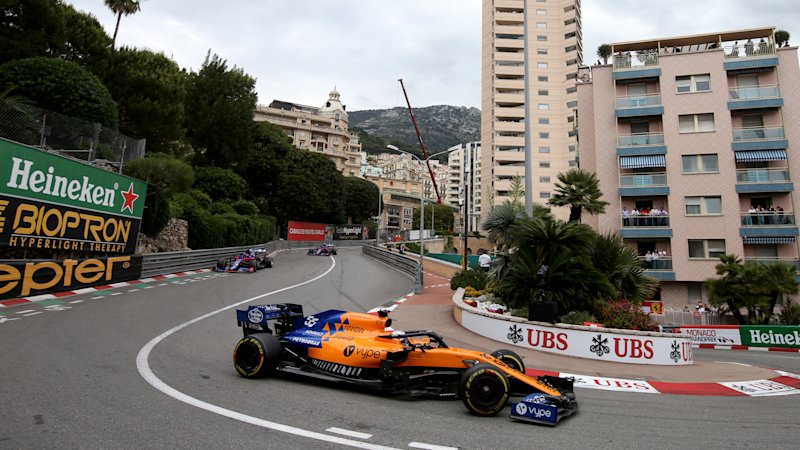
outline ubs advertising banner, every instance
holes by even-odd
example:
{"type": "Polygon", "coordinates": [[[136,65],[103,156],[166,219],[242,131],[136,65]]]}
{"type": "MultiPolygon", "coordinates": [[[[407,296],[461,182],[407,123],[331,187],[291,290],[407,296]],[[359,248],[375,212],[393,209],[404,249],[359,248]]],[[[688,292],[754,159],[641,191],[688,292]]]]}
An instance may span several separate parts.
{"type": "Polygon", "coordinates": [[[134,253],[146,195],[146,184],[139,180],[113,173],[37,149],[0,139],[0,251],[5,248],[75,251],[111,254],[129,254],[134,253]]]}
{"type": "Polygon", "coordinates": [[[91,286],[109,284],[136,279],[140,277],[142,268],[142,256],[124,256],[79,260],[71,260],[0,264],[0,299],[23,297],[52,292],[78,289],[91,286]]]}
{"type": "Polygon", "coordinates": [[[288,224],[288,232],[287,239],[290,241],[322,241],[326,240],[326,225],[324,224],[289,221],[288,224]]]}

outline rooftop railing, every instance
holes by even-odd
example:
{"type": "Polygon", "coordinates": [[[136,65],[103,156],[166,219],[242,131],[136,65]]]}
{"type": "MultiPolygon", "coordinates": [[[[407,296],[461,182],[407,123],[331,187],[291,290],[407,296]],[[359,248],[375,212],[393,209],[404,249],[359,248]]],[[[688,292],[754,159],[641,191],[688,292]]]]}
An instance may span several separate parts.
{"type": "Polygon", "coordinates": [[[774,55],[776,52],[776,48],[775,44],[767,42],[761,42],[757,43],[749,42],[744,42],[746,43],[729,45],[723,47],[726,59],[743,58],[770,55],[774,55]]]}
{"type": "Polygon", "coordinates": [[[652,50],[647,50],[630,53],[630,52],[619,54],[613,56],[613,68],[618,69],[635,68],[658,65],[658,51],[654,49],[652,50]]]}

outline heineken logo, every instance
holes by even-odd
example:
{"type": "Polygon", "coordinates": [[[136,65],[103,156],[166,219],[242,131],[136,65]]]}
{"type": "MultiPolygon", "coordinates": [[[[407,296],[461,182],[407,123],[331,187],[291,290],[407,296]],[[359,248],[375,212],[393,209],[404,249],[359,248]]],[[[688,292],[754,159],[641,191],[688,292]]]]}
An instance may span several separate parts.
{"type": "Polygon", "coordinates": [[[131,182],[126,191],[121,191],[119,184],[115,182],[112,188],[97,185],[91,182],[90,178],[84,175],[78,179],[72,179],[58,174],[53,166],[49,166],[46,170],[37,170],[32,161],[12,156],[12,166],[10,175],[6,187],[45,195],[55,198],[60,198],[99,207],[116,208],[115,203],[117,191],[122,196],[123,202],[119,212],[134,211],[134,203],[141,195],[134,193],[134,184],[131,182]]]}

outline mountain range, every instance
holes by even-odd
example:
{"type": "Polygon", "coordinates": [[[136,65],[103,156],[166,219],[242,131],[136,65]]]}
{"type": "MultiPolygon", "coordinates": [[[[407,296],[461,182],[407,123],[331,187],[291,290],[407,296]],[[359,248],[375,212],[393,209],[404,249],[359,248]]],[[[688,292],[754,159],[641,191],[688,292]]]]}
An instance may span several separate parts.
{"type": "MultiPolygon", "coordinates": [[[[412,120],[407,108],[396,107],[389,109],[354,111],[348,112],[350,130],[358,133],[361,139],[363,151],[369,154],[386,152],[386,145],[392,144],[403,150],[420,155],[421,151],[412,120]]],[[[446,105],[437,105],[428,107],[415,108],[414,112],[424,143],[429,154],[437,153],[459,144],[480,140],[480,110],[473,107],[462,107],[446,105]]]]}

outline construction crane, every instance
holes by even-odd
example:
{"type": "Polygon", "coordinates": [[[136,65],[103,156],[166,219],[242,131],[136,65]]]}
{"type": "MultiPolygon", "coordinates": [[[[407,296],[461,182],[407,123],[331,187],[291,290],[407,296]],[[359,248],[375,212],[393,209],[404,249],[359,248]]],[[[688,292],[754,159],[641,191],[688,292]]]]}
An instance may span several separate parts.
{"type": "Polygon", "coordinates": [[[427,150],[426,148],[419,129],[418,124],[412,109],[407,92],[404,86],[403,79],[399,79],[400,84],[404,94],[408,109],[410,115],[416,132],[417,137],[421,147],[427,168],[430,174],[432,182],[437,198],[437,203],[442,205],[442,197],[439,192],[438,186],[436,181],[436,177],[431,167],[427,150]]]}

